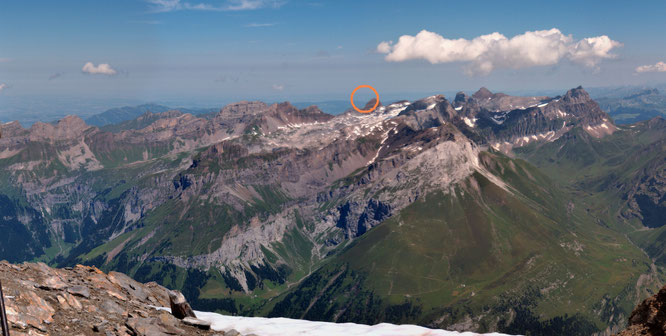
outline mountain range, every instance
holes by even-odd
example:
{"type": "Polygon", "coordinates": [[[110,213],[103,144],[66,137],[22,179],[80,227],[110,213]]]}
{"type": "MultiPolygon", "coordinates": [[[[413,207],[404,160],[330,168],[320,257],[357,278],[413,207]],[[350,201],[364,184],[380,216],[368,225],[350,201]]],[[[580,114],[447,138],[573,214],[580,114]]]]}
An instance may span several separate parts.
{"type": "Polygon", "coordinates": [[[112,108],[101,113],[90,116],[85,120],[87,124],[100,127],[110,125],[119,124],[136,119],[145,113],[152,113],[157,114],[169,111],[177,110],[183,113],[187,113],[195,115],[215,114],[215,109],[203,108],[197,108],[193,109],[187,108],[178,108],[174,109],[163,105],[155,104],[144,104],[137,106],[126,106],[118,108],[112,108]]]}
{"type": "Polygon", "coordinates": [[[182,290],[196,309],[242,315],[279,316],[314,320],[374,324],[379,322],[408,323],[451,330],[498,331],[510,334],[610,334],[624,328],[634,305],[662,287],[666,257],[663,251],[666,210],[666,121],[661,117],[626,125],[618,125],[581,86],[555,97],[517,97],[481,89],[470,96],[460,92],[450,101],[440,94],[414,101],[380,102],[372,113],[362,114],[349,110],[334,117],[313,106],[298,108],[289,103],[240,102],[224,106],[219,112],[200,116],[173,110],[155,111],[99,128],[71,115],[55,123],[36,123],[26,129],[16,122],[0,125],[0,230],[0,259],[42,261],[61,267],[82,264],[126,273],[141,282],[156,281],[166,287],[182,290]]]}
{"type": "Polygon", "coordinates": [[[596,99],[604,111],[608,112],[617,123],[628,124],[650,119],[659,116],[664,117],[666,114],[666,96],[658,88],[640,88],[642,89],[622,90],[617,90],[614,92],[609,92],[604,95],[596,99]]]}

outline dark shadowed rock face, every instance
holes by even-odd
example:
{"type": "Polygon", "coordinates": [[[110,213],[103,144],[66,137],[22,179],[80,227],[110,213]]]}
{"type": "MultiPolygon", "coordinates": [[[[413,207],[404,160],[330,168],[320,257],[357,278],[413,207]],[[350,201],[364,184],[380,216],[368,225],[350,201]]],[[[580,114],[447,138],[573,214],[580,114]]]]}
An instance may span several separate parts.
{"type": "Polygon", "coordinates": [[[591,99],[589,95],[581,86],[578,87],[570,90],[562,97],[563,102],[576,103],[586,103],[591,99]]]}
{"type": "Polygon", "coordinates": [[[655,295],[645,300],[636,307],[629,318],[629,325],[626,330],[620,332],[617,336],[653,335],[666,335],[666,287],[664,287],[655,295]]]}
{"type": "Polygon", "coordinates": [[[454,99],[454,105],[459,106],[469,101],[470,99],[470,97],[462,91],[457,93],[454,99]]]}
{"type": "MultiPolygon", "coordinates": [[[[367,111],[371,109],[377,104],[377,107],[375,108],[378,108],[383,105],[380,103],[382,102],[377,103],[377,99],[375,98],[370,99],[363,108],[362,110],[367,111]]],[[[372,111],[374,111],[373,109],[372,111]]]]}
{"type": "Polygon", "coordinates": [[[206,322],[193,319],[181,321],[166,311],[157,310],[153,307],[167,307],[169,303],[168,289],[153,283],[143,284],[135,281],[123,274],[115,272],[105,274],[95,267],[78,266],[66,269],[53,269],[42,263],[27,263],[16,265],[1,260],[0,265],[0,279],[3,289],[11,336],[28,335],[194,335],[213,335],[206,322]]]}

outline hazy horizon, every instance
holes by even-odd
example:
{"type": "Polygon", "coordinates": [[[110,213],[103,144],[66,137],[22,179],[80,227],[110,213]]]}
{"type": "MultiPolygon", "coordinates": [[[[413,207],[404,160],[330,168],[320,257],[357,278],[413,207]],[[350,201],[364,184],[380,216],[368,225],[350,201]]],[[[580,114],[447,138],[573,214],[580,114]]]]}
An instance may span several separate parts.
{"type": "MultiPolygon", "coordinates": [[[[25,128],[37,121],[46,122],[56,121],[67,115],[77,115],[84,119],[91,116],[116,108],[149,104],[163,105],[172,108],[221,108],[228,104],[245,100],[256,100],[268,103],[290,102],[300,108],[315,104],[328,114],[338,114],[351,107],[349,103],[349,92],[335,95],[299,95],[292,97],[262,97],[252,96],[244,97],[240,96],[236,99],[228,99],[212,97],[186,97],[145,100],[122,97],[81,97],[62,95],[50,95],[42,96],[6,94],[0,102],[0,122],[19,121],[25,128]]],[[[481,87],[464,90],[391,93],[380,93],[380,100],[384,103],[390,103],[401,100],[414,100],[437,94],[441,94],[451,101],[455,94],[461,91],[471,95],[481,87]]],[[[576,86],[571,87],[536,90],[504,90],[492,87],[486,87],[493,92],[521,96],[557,96],[576,86]]],[[[584,87],[594,98],[603,97],[606,93],[623,88],[657,88],[662,90],[666,89],[666,82],[649,85],[584,87]]],[[[363,104],[373,97],[370,92],[359,91],[355,98],[356,104],[363,104]]]]}

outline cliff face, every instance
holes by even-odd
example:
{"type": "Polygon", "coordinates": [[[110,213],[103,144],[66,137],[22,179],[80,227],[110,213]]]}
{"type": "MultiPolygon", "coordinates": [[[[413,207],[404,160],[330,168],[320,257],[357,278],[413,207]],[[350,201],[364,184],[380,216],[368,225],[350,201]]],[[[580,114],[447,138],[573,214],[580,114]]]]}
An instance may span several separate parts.
{"type": "Polygon", "coordinates": [[[0,279],[4,293],[8,320],[11,336],[31,335],[213,335],[213,331],[205,331],[185,323],[163,310],[158,310],[154,307],[166,307],[170,305],[168,290],[155,283],[142,284],[121,273],[113,272],[106,274],[94,267],[79,266],[63,269],[53,269],[42,263],[26,263],[17,265],[1,261],[0,266],[0,279]]]}

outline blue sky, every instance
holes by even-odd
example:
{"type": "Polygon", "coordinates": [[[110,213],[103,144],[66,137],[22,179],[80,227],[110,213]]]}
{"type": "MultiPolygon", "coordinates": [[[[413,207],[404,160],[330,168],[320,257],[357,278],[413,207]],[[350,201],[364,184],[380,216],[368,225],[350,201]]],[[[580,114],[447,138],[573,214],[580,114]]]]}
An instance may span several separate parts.
{"type": "MultiPolygon", "coordinates": [[[[61,96],[148,101],[173,100],[211,102],[247,99],[283,100],[307,100],[346,99],[353,88],[361,84],[371,84],[383,95],[392,97],[476,89],[483,86],[502,91],[555,90],[578,86],[646,85],[666,82],[666,72],[650,71],[636,73],[636,67],[666,61],[666,1],[642,1],[639,6],[625,1],[401,1],[195,0],[162,0],[163,5],[156,4],[157,0],[73,1],[3,0],[0,4],[0,86],[0,105],[4,96],[61,96]],[[603,57],[594,59],[592,66],[567,55],[546,65],[523,66],[521,57],[510,61],[491,54],[501,49],[490,48],[482,57],[494,59],[492,72],[471,71],[476,61],[442,58],[434,65],[418,55],[389,62],[378,50],[379,43],[392,41],[390,53],[406,46],[396,44],[402,35],[416,36],[423,29],[447,39],[472,39],[497,31],[509,39],[519,34],[557,28],[563,36],[571,36],[573,45],[584,38],[603,36],[622,44],[603,57]],[[114,72],[85,73],[81,70],[88,61],[95,72],[100,64],[106,64],[114,72]]],[[[517,50],[512,57],[525,51],[517,50]]]]}

